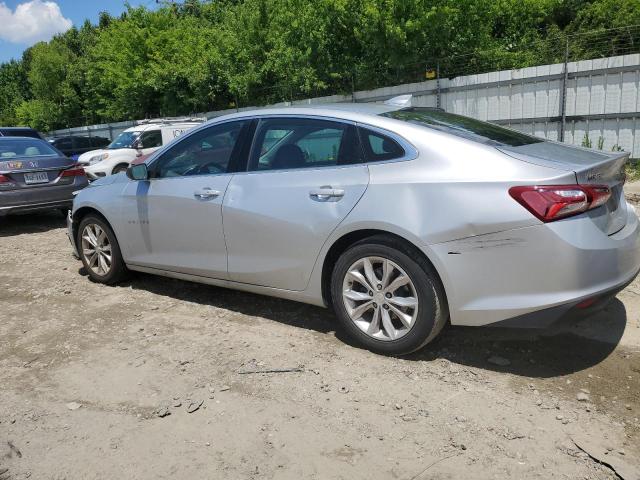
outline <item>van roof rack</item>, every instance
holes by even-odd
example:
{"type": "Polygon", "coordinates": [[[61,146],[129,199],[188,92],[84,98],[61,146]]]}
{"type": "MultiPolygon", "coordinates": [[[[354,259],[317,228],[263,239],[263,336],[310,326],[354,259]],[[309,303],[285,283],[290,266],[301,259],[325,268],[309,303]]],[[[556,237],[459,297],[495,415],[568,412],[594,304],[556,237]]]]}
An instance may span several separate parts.
{"type": "Polygon", "coordinates": [[[206,117],[172,117],[168,118],[156,118],[139,120],[135,123],[138,125],[151,124],[157,124],[155,123],[164,124],[168,124],[190,122],[203,122],[207,120],[206,117]]]}

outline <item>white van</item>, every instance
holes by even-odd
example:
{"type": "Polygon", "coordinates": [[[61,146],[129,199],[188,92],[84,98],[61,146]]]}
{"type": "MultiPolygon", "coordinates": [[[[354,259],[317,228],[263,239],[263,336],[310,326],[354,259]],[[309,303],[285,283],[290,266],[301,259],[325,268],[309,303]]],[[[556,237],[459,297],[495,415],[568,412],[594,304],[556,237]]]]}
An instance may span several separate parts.
{"type": "Polygon", "coordinates": [[[98,178],[125,171],[136,158],[153,152],[190,129],[202,123],[207,119],[195,118],[187,119],[159,119],[139,122],[136,126],[126,129],[111,143],[103,149],[90,151],[83,154],[78,158],[78,163],[83,166],[86,173],[90,180],[94,180],[98,178]]]}

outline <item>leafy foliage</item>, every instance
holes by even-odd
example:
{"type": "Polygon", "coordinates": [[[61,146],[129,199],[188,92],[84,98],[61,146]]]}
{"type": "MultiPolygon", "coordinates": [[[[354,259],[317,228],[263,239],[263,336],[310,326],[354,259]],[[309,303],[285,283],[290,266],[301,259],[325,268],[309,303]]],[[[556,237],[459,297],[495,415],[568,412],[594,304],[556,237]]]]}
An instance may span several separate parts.
{"type": "MultiPolygon", "coordinates": [[[[562,61],[568,34],[640,23],[639,0],[204,0],[187,0],[181,3],[168,2],[156,10],[130,7],[118,18],[102,13],[96,26],[88,22],[26,50],[21,59],[0,64],[0,124],[27,124],[41,130],[92,123],[164,115],[179,115],[202,111],[268,103],[302,97],[338,93],[424,79],[425,69],[439,67],[444,76],[562,61]]],[[[586,37],[575,45],[582,53],[596,56],[608,54],[610,45],[586,37]]],[[[624,42],[627,34],[622,28],[616,35],[624,42]]]]}

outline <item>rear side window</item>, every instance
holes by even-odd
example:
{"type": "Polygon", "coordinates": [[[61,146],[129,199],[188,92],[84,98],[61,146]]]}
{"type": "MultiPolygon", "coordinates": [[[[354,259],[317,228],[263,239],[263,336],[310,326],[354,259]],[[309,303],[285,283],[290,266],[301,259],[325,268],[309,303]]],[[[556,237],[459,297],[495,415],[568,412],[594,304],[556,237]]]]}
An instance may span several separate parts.
{"type": "Polygon", "coordinates": [[[383,116],[424,126],[478,142],[495,146],[519,146],[542,142],[540,139],[489,123],[435,109],[413,107],[405,109],[384,113],[383,116]]]}
{"type": "Polygon", "coordinates": [[[275,118],[261,121],[257,132],[250,165],[250,170],[276,170],[327,167],[360,163],[362,159],[355,126],[339,122],[304,118],[275,118]]]}
{"type": "Polygon", "coordinates": [[[87,137],[76,137],[74,138],[75,148],[91,148],[91,143],[89,138],[87,137]]]}
{"type": "Polygon", "coordinates": [[[365,128],[359,128],[361,142],[363,146],[366,162],[372,162],[399,159],[405,155],[404,149],[394,140],[387,136],[365,128]]]}
{"type": "Polygon", "coordinates": [[[63,138],[55,140],[53,143],[54,146],[59,149],[71,149],[72,147],[72,142],[70,137],[66,137],[68,138],[63,138]]]}

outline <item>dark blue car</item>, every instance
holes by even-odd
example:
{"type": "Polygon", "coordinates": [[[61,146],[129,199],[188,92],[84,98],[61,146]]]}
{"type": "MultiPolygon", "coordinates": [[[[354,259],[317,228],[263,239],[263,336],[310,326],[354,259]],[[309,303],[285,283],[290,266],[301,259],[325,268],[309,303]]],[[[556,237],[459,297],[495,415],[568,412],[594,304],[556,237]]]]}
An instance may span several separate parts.
{"type": "Polygon", "coordinates": [[[69,158],[43,140],[29,137],[0,137],[0,217],[9,214],[52,209],[67,210],[71,207],[75,192],[85,187],[88,183],[84,170],[69,158]]]}

